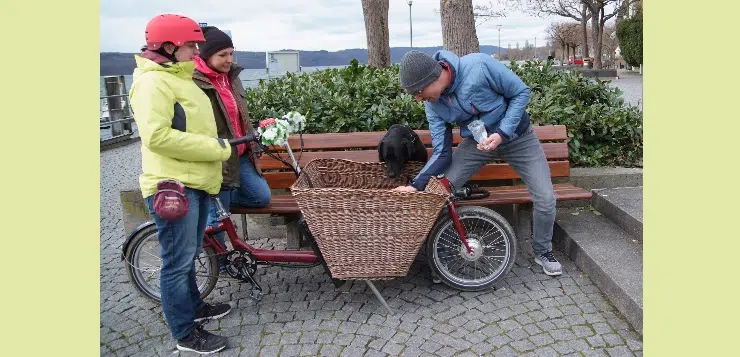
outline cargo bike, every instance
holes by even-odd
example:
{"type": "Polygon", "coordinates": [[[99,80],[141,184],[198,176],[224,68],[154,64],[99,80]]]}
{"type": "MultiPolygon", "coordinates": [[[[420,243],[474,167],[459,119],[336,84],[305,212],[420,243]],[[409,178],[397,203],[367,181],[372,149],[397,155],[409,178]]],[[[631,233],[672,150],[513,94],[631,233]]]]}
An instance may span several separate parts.
{"type": "MultiPolygon", "coordinates": [[[[392,314],[391,309],[372,282],[406,276],[415,258],[423,246],[431,272],[448,286],[463,291],[481,291],[492,287],[510,271],[516,258],[516,239],[512,227],[500,214],[486,207],[469,205],[458,207],[459,194],[444,176],[432,177],[424,192],[391,192],[392,188],[406,184],[423,168],[423,163],[408,163],[402,174],[395,178],[386,177],[385,163],[359,162],[343,159],[313,159],[301,169],[286,139],[283,144],[292,163],[270,152],[265,136],[281,120],[268,119],[260,123],[259,130],[244,137],[228,141],[232,146],[253,141],[259,142],[267,154],[277,158],[292,168],[298,178],[290,189],[301,211],[302,217],[299,223],[301,238],[310,244],[311,250],[286,250],[257,248],[239,236],[230,215],[216,195],[212,197],[219,216],[217,225],[207,227],[200,254],[196,258],[196,277],[198,288],[203,298],[210,294],[219,280],[219,257],[226,258],[225,273],[233,279],[252,284],[250,298],[260,300],[263,291],[255,276],[258,266],[278,266],[300,268],[322,265],[336,287],[348,280],[364,280],[384,307],[392,314]],[[224,231],[233,248],[222,246],[213,236],[224,231]]],[[[149,220],[131,232],[122,246],[122,258],[130,281],[141,294],[155,302],[160,303],[159,274],[161,263],[156,226],[149,220]]]]}

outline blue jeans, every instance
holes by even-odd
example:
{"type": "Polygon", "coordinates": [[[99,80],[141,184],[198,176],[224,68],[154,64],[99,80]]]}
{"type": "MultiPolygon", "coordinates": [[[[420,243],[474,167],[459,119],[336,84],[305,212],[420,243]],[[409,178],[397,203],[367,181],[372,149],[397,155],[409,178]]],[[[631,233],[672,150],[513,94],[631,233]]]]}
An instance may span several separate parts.
{"type": "Polygon", "coordinates": [[[180,339],[188,335],[195,326],[195,315],[204,305],[197,287],[195,272],[195,258],[200,254],[207,218],[210,201],[210,196],[204,191],[185,188],[185,193],[189,201],[189,208],[187,214],[182,218],[176,221],[168,221],[160,218],[153,209],[154,195],[144,198],[158,230],[158,237],[161,248],[162,268],[160,274],[161,281],[160,285],[162,306],[166,321],[173,338],[180,339]]]}
{"type": "Polygon", "coordinates": [[[465,138],[453,153],[451,165],[446,170],[445,175],[456,188],[464,184],[484,165],[492,160],[504,160],[515,170],[522,179],[527,187],[533,202],[533,249],[536,256],[552,250],[552,238],[556,212],[556,202],[548,164],[543,148],[532,127],[530,127],[522,136],[510,142],[503,143],[490,152],[482,152],[477,149],[477,144],[473,138],[465,138]]]}
{"type": "MultiPolygon", "coordinates": [[[[222,190],[218,196],[225,210],[229,211],[231,203],[234,202],[242,206],[257,208],[266,207],[271,202],[271,192],[269,186],[264,178],[258,174],[254,165],[249,159],[249,155],[244,155],[240,157],[240,170],[239,174],[240,180],[240,187],[235,189],[222,190]]],[[[210,206],[207,224],[210,226],[217,224],[216,204],[210,206]]],[[[218,242],[225,247],[225,232],[220,232],[214,236],[218,242]]]]}

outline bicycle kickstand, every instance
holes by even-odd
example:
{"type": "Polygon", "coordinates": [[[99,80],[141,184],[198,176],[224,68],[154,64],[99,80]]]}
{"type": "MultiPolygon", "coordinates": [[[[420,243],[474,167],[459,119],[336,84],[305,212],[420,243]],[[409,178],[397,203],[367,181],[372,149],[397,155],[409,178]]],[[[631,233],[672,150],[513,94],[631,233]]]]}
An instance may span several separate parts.
{"type": "Polygon", "coordinates": [[[261,287],[254,279],[250,274],[244,274],[246,275],[246,279],[244,279],[252,285],[252,288],[250,292],[249,298],[255,301],[260,301],[264,295],[263,290],[261,287]]]}
{"type": "Polygon", "coordinates": [[[370,280],[364,280],[371,289],[375,295],[376,297],[386,309],[388,311],[390,315],[393,315],[393,312],[389,306],[386,301],[374,285],[370,280]]]}

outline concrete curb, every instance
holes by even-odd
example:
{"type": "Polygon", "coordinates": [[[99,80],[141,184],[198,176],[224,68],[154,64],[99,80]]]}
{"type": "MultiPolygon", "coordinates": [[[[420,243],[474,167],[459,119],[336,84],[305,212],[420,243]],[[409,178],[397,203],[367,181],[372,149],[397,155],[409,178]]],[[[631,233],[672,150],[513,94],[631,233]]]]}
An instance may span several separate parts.
{"type": "Polygon", "coordinates": [[[605,167],[599,168],[571,168],[570,177],[564,178],[554,178],[553,183],[569,182],[576,186],[590,190],[607,188],[626,187],[631,187],[642,186],[643,178],[643,168],[605,167]]]}
{"type": "Polygon", "coordinates": [[[643,309],[642,244],[607,218],[595,214],[590,211],[576,208],[569,208],[558,211],[553,239],[554,244],[565,252],[608,298],[617,309],[641,336],[643,332],[643,309]],[[572,215],[577,211],[579,215],[572,215]]]}
{"type": "Polygon", "coordinates": [[[643,238],[642,201],[643,191],[642,186],[637,187],[628,187],[609,189],[604,189],[594,190],[594,194],[592,199],[594,208],[614,222],[634,237],[642,242],[643,238]]]}

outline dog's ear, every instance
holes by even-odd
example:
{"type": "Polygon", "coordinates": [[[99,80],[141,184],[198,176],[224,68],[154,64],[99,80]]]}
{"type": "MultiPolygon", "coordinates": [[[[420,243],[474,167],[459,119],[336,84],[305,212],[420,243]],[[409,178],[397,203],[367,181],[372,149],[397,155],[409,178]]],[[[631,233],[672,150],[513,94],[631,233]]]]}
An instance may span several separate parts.
{"type": "Polygon", "coordinates": [[[381,140],[378,146],[379,163],[380,162],[384,162],[384,152],[383,150],[384,146],[384,142],[381,140]]]}
{"type": "Polygon", "coordinates": [[[407,161],[411,161],[413,160],[414,148],[414,144],[409,141],[405,139],[404,138],[403,143],[407,150],[407,161]]]}

